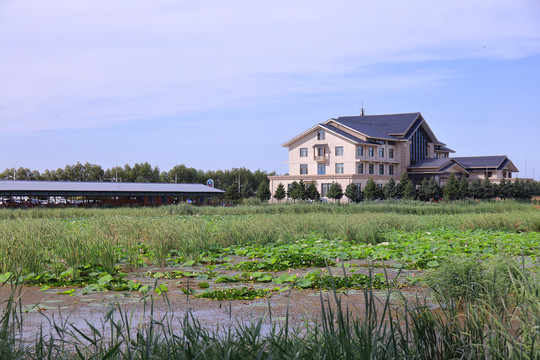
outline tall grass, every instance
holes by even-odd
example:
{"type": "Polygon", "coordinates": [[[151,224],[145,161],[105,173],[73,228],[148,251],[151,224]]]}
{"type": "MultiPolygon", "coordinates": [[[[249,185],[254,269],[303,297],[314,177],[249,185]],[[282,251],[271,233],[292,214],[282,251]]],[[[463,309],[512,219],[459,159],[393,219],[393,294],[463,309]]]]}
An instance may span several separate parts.
{"type": "Polygon", "coordinates": [[[418,231],[441,227],[464,229],[493,229],[517,232],[530,231],[540,231],[540,211],[526,205],[510,202],[502,203],[431,205],[417,205],[411,203],[332,205],[312,205],[308,204],[222,208],[182,206],[157,208],[119,209],[57,209],[3,210],[0,214],[10,214],[0,219],[0,270],[4,272],[19,269],[36,272],[48,268],[66,268],[92,264],[111,269],[116,265],[118,249],[122,249],[131,263],[135,264],[142,244],[151,248],[156,257],[155,263],[164,263],[170,250],[177,250],[182,256],[195,257],[206,249],[210,249],[250,243],[265,244],[279,240],[287,242],[293,241],[315,232],[323,238],[334,239],[338,238],[359,243],[375,243],[383,241],[383,234],[391,230],[418,231]],[[424,207],[430,209],[428,214],[420,215],[413,213],[424,207]],[[188,210],[208,213],[184,215],[188,210]]]}
{"type": "Polygon", "coordinates": [[[33,341],[23,341],[25,331],[17,295],[17,286],[12,287],[12,296],[4,303],[0,325],[0,358],[20,359],[33,358],[68,359],[269,359],[525,359],[540,359],[540,285],[525,275],[513,279],[515,292],[510,296],[478,299],[464,302],[459,308],[450,303],[441,304],[440,309],[434,309],[422,299],[409,300],[397,290],[389,289],[385,297],[379,299],[369,287],[364,292],[364,311],[353,314],[352,309],[342,302],[343,297],[334,291],[328,295],[333,298],[335,306],[321,292],[320,317],[315,321],[308,321],[294,326],[288,313],[283,323],[274,321],[271,315],[248,322],[238,321],[235,326],[205,327],[189,312],[177,318],[173,313],[155,318],[151,302],[148,311],[143,317],[149,321],[143,326],[134,326],[131,322],[133,314],[118,305],[107,310],[101,324],[89,324],[89,330],[82,330],[62,319],[49,318],[51,332],[38,331],[33,341]],[[402,298],[396,304],[395,293],[402,298]]]}
{"type": "Polygon", "coordinates": [[[43,218],[65,218],[125,216],[136,217],[163,216],[172,214],[181,215],[237,215],[260,214],[303,214],[312,213],[335,214],[376,213],[388,213],[422,215],[484,213],[533,212],[538,211],[527,202],[520,202],[511,200],[505,201],[473,201],[473,200],[436,203],[403,200],[399,201],[393,201],[376,202],[368,201],[356,204],[352,203],[328,203],[284,202],[280,204],[269,204],[243,205],[231,207],[217,207],[205,206],[199,207],[187,204],[153,207],[87,208],[43,208],[39,207],[28,209],[10,209],[0,208],[0,219],[43,218]]]}

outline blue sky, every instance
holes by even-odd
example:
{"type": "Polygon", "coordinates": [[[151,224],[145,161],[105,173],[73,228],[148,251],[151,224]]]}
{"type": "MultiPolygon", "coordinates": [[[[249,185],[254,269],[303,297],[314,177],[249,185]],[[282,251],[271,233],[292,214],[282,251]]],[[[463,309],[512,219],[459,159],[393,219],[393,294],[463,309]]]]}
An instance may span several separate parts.
{"type": "Polygon", "coordinates": [[[430,1],[274,1],[265,3],[249,1],[72,1],[0,0],[0,128],[2,132],[0,169],[22,166],[40,170],[57,168],[80,161],[109,167],[147,161],[165,171],[177,164],[208,170],[242,167],[287,173],[287,151],[281,144],[312,126],[333,117],[358,114],[363,103],[367,114],[421,112],[438,138],[456,151],[456,156],[507,154],[520,170],[519,176],[540,178],[540,119],[536,113],[540,100],[540,3],[535,0],[450,2],[446,4],[430,1]]]}

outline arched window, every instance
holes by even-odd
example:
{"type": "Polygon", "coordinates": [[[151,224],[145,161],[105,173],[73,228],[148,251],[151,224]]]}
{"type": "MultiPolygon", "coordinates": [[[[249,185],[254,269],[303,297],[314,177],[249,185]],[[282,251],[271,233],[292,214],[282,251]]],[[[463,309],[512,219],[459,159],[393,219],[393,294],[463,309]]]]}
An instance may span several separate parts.
{"type": "Polygon", "coordinates": [[[325,140],[325,131],[323,130],[319,130],[317,133],[317,140],[325,140]]]}

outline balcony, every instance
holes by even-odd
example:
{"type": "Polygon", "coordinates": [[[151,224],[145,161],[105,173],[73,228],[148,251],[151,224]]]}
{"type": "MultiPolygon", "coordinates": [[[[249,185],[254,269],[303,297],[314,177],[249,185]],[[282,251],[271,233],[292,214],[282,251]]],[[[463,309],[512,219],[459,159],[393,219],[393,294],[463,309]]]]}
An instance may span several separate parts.
{"type": "Polygon", "coordinates": [[[324,154],[326,155],[319,156],[315,155],[314,158],[315,161],[318,162],[327,162],[328,158],[328,155],[324,154]]]}

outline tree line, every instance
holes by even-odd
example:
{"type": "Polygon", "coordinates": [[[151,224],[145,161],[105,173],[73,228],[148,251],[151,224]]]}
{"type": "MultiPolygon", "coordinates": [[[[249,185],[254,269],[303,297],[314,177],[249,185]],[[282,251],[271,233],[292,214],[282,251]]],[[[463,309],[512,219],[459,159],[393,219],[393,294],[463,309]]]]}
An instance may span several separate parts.
{"type": "MultiPolygon", "coordinates": [[[[345,195],[351,203],[364,200],[391,199],[402,199],[428,201],[447,200],[462,200],[470,198],[479,199],[492,199],[496,198],[507,199],[529,199],[533,196],[540,194],[540,181],[525,181],[502,179],[499,184],[490,182],[489,179],[469,181],[466,177],[459,179],[452,174],[445,185],[439,186],[433,178],[424,178],[417,190],[405,172],[398,183],[392,178],[382,187],[376,184],[374,180],[370,178],[362,191],[356,183],[349,183],[345,189],[338,183],[332,183],[327,192],[326,196],[339,202],[345,195]]],[[[283,184],[278,185],[272,197],[279,201],[288,198],[293,200],[318,201],[321,196],[318,190],[312,182],[308,186],[302,180],[293,182],[286,190],[283,184]]]]}
{"type": "Polygon", "coordinates": [[[128,164],[105,169],[99,165],[88,163],[83,164],[78,162],[74,165],[67,165],[63,168],[52,170],[48,169],[42,172],[23,167],[6,169],[0,174],[0,180],[6,180],[11,179],[20,180],[57,181],[122,182],[155,183],[199,183],[206,184],[208,179],[214,180],[214,186],[219,189],[226,190],[228,194],[234,193],[233,200],[246,199],[255,196],[261,184],[265,183],[268,187],[268,176],[276,174],[258,170],[254,171],[244,168],[233,168],[229,170],[204,171],[178,164],[168,171],[161,171],[158,166],[153,166],[147,162],[141,163],[135,163],[132,167],[128,164]]]}

